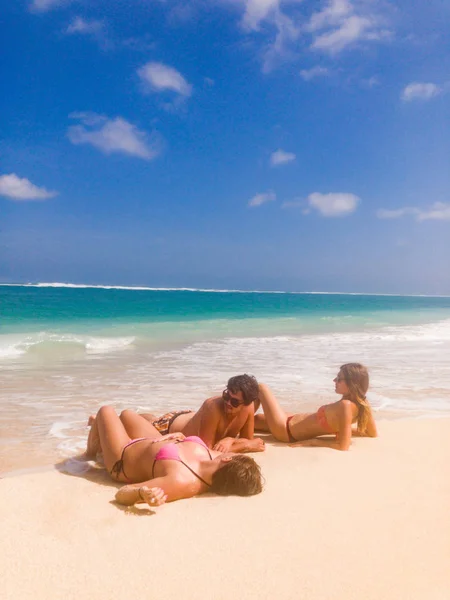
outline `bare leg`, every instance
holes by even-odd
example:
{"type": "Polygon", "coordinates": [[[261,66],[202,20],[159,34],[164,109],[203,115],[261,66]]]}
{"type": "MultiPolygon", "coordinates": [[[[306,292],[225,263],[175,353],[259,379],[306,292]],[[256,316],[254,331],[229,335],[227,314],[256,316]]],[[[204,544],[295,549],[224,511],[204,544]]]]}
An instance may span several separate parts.
{"type": "Polygon", "coordinates": [[[270,431],[268,426],[267,423],[265,415],[263,413],[259,413],[254,416],[254,430],[258,432],[268,432],[270,431]]]}
{"type": "Polygon", "coordinates": [[[283,442],[289,442],[289,439],[286,427],[286,422],[289,415],[282,409],[277,400],[269,388],[264,384],[260,384],[259,387],[260,392],[259,396],[263,408],[265,420],[265,425],[276,439],[283,442]]]}
{"type": "Polygon", "coordinates": [[[139,413],[139,416],[145,419],[151,423],[157,419],[158,418],[157,415],[155,415],[151,413],[139,413]]]}
{"type": "Polygon", "coordinates": [[[113,408],[109,406],[103,406],[99,410],[95,419],[88,419],[91,424],[91,429],[88,440],[87,454],[89,452],[101,450],[103,454],[104,464],[109,472],[114,464],[121,458],[123,447],[131,440],[124,426],[113,408]],[[98,434],[99,444],[94,439],[98,434]]]}
{"type": "Polygon", "coordinates": [[[91,428],[88,437],[86,450],[83,456],[88,459],[92,459],[96,457],[97,453],[101,451],[100,439],[96,419],[94,415],[91,415],[88,420],[88,424],[91,428]]]}
{"type": "Polygon", "coordinates": [[[154,426],[147,420],[145,416],[138,414],[134,411],[127,409],[120,414],[120,419],[127,433],[131,439],[134,439],[142,437],[161,438],[162,436],[154,426]]]}

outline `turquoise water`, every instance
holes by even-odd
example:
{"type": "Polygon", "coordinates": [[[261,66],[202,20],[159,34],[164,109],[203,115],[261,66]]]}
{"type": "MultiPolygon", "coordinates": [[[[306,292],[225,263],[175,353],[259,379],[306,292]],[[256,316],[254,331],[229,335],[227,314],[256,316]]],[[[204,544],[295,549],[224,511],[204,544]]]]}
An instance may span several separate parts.
{"type": "Polygon", "coordinates": [[[82,287],[0,286],[0,333],[4,334],[24,331],[31,332],[44,330],[61,331],[105,331],[112,327],[126,329],[129,325],[186,324],[190,325],[195,322],[208,328],[205,322],[226,320],[230,326],[237,320],[242,327],[242,321],[260,319],[273,326],[273,320],[291,320],[291,325],[299,330],[324,331],[334,327],[356,327],[394,323],[430,322],[441,317],[445,317],[450,309],[450,297],[414,297],[334,294],[304,294],[271,292],[238,292],[132,289],[114,289],[82,287]]]}
{"type": "Polygon", "coordinates": [[[196,408],[207,397],[222,390],[230,376],[247,371],[271,385],[282,403],[292,411],[309,410],[334,399],[332,380],[340,364],[356,360],[368,365],[371,375],[369,398],[379,416],[450,415],[450,297],[412,297],[330,294],[308,294],[68,287],[56,286],[0,286],[0,408],[2,415],[0,434],[0,454],[8,465],[18,466],[19,448],[29,447],[29,456],[39,456],[44,460],[72,453],[84,446],[86,417],[106,402],[120,409],[129,407],[161,412],[173,408],[196,408]]]}

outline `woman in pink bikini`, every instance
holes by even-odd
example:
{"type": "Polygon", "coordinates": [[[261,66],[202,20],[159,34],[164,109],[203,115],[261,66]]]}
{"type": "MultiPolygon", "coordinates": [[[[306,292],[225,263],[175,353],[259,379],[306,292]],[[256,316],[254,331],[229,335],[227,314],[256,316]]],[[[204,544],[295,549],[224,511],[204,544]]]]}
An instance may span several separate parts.
{"type": "Polygon", "coordinates": [[[321,446],[334,448],[340,450],[349,450],[352,435],[373,437],[377,437],[377,430],[370,406],[366,398],[366,393],[369,386],[369,376],[366,367],[358,363],[349,363],[342,366],[334,380],[336,393],[343,397],[339,400],[331,404],[324,405],[315,413],[288,415],[280,406],[269,388],[264,384],[259,384],[259,398],[265,415],[255,415],[255,430],[270,431],[278,441],[294,443],[299,441],[302,446],[321,446]],[[329,434],[335,434],[335,440],[321,439],[314,438],[329,434]],[[357,428],[352,427],[353,423],[357,423],[357,428]]]}
{"type": "Polygon", "coordinates": [[[85,454],[86,459],[93,459],[98,452],[102,452],[105,465],[114,481],[128,483],[116,493],[116,502],[129,506],[138,503],[146,503],[152,507],[183,498],[188,498],[206,492],[211,492],[223,495],[253,495],[261,492],[262,488],[260,467],[253,459],[247,456],[210,450],[202,440],[195,436],[185,437],[181,432],[163,436],[145,419],[133,411],[127,410],[122,412],[120,418],[111,406],[102,406],[96,415],[89,418],[90,431],[85,454]]]}

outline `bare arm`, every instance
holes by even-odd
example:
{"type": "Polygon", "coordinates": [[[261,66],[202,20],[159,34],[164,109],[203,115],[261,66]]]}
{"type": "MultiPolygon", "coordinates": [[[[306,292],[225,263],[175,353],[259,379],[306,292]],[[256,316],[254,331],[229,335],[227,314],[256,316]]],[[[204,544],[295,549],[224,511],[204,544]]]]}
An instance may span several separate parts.
{"type": "Polygon", "coordinates": [[[257,452],[265,451],[265,445],[264,441],[260,438],[254,438],[250,440],[243,438],[238,438],[233,440],[233,442],[229,451],[236,453],[257,452]]]}
{"type": "Polygon", "coordinates": [[[179,480],[172,476],[165,476],[156,478],[136,484],[125,485],[117,491],[115,498],[118,503],[123,505],[130,506],[139,503],[146,503],[150,506],[156,506],[179,499],[192,497],[198,493],[198,489],[196,485],[191,485],[179,480]]]}
{"type": "Polygon", "coordinates": [[[352,411],[352,403],[347,400],[341,400],[339,408],[339,413],[338,417],[339,429],[336,435],[336,442],[338,445],[338,449],[345,451],[349,449],[351,443],[352,431],[352,420],[353,416],[352,411]]]}
{"type": "Polygon", "coordinates": [[[239,433],[239,438],[235,438],[230,436],[224,437],[215,444],[213,449],[219,452],[225,453],[227,452],[238,453],[255,452],[264,451],[265,447],[264,441],[262,439],[253,437],[254,431],[254,411],[252,408],[248,413],[246,420],[239,433]]]}
{"type": "Polygon", "coordinates": [[[378,437],[378,434],[374,418],[371,409],[370,411],[369,418],[364,432],[360,432],[357,428],[352,428],[352,436],[357,437],[378,437]]]}
{"type": "Polygon", "coordinates": [[[376,437],[379,435],[378,434],[374,418],[372,413],[372,409],[369,413],[369,418],[366,427],[365,435],[369,437],[376,437]]]}
{"type": "Polygon", "coordinates": [[[208,448],[213,448],[215,443],[220,420],[220,413],[215,402],[216,398],[211,398],[206,400],[201,408],[202,412],[199,430],[199,437],[207,444],[208,448]]]}
{"type": "Polygon", "coordinates": [[[264,451],[265,447],[264,441],[260,438],[254,438],[254,409],[250,410],[247,418],[239,434],[239,439],[234,440],[230,450],[232,452],[239,453],[264,451]]]}

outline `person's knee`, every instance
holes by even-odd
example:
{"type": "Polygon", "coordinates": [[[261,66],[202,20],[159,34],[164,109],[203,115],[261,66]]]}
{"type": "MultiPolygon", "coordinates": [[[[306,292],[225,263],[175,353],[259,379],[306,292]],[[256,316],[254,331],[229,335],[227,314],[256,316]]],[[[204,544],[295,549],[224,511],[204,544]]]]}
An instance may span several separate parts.
{"type": "Polygon", "coordinates": [[[122,419],[126,419],[127,417],[131,417],[136,415],[137,414],[134,410],[130,409],[124,409],[120,414],[120,418],[122,419]]]}
{"type": "Polygon", "coordinates": [[[98,410],[97,414],[97,418],[100,417],[105,417],[110,414],[115,413],[115,411],[113,407],[109,405],[104,405],[98,410]]]}

